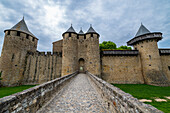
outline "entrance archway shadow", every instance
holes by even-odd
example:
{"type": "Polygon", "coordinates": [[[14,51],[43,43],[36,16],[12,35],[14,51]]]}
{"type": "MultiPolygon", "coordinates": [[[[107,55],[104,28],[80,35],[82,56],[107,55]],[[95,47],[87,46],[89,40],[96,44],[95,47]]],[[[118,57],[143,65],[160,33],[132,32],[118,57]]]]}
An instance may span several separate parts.
{"type": "Polygon", "coordinates": [[[84,73],[85,71],[85,67],[84,63],[85,65],[85,60],[82,58],[80,58],[79,61],[79,71],[80,73],[84,73]]]}

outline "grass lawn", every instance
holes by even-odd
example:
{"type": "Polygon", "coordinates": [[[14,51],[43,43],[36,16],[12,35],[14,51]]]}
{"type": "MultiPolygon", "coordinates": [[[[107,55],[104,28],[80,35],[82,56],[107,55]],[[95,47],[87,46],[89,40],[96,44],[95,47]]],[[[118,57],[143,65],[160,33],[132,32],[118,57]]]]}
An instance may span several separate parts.
{"type": "Polygon", "coordinates": [[[170,113],[170,100],[167,99],[163,96],[170,96],[170,87],[164,87],[154,86],[143,84],[112,84],[115,86],[119,88],[125,92],[130,94],[134,96],[135,98],[142,99],[149,99],[153,101],[151,102],[145,102],[146,104],[150,104],[160,110],[166,113],[170,113]],[[165,99],[168,101],[166,102],[157,102],[153,99],[155,98],[165,99]]]}
{"type": "Polygon", "coordinates": [[[36,85],[21,85],[23,86],[9,87],[0,87],[0,98],[7,96],[8,96],[15,93],[20,92],[31,87],[34,87],[36,85]]]}

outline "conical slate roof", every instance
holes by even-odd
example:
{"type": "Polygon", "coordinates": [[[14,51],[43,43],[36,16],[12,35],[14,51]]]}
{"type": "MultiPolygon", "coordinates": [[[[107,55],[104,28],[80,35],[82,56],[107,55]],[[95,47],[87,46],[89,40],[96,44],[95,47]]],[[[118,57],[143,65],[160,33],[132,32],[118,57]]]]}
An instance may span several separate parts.
{"type": "Polygon", "coordinates": [[[84,31],[83,33],[82,28],[79,32],[79,34],[84,34],[84,31]]]}
{"type": "MultiPolygon", "coordinates": [[[[12,30],[19,31],[26,33],[34,37],[35,37],[29,30],[25,22],[24,17],[23,18],[23,19],[10,29],[6,29],[8,30],[12,30]]],[[[5,30],[5,31],[6,31],[6,30],[5,30]]]]}
{"type": "Polygon", "coordinates": [[[93,28],[91,25],[87,32],[88,33],[97,33],[93,28]]]}
{"type": "Polygon", "coordinates": [[[150,33],[150,32],[142,23],[138,31],[135,36],[135,37],[145,34],[150,33]]]}
{"type": "Polygon", "coordinates": [[[72,28],[72,24],[71,27],[65,32],[67,32],[70,33],[68,32],[76,33],[73,27],[72,28]]]}

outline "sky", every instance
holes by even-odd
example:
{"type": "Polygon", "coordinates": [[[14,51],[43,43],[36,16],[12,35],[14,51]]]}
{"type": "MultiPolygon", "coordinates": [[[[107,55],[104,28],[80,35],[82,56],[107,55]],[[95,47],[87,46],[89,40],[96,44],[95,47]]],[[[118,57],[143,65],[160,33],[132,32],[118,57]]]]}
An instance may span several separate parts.
{"type": "Polygon", "coordinates": [[[100,35],[100,43],[104,41],[112,41],[118,45],[116,46],[127,45],[126,42],[134,37],[142,22],[142,24],[152,32],[163,32],[163,38],[158,44],[158,48],[170,48],[170,0],[0,0],[0,53],[1,53],[4,37],[4,30],[13,27],[17,23],[24,17],[26,23],[30,31],[39,39],[38,44],[38,51],[52,51],[52,42],[62,39],[62,35],[72,24],[77,33],[82,26],[83,31],[86,33],[91,23],[93,27],[100,35]]]}

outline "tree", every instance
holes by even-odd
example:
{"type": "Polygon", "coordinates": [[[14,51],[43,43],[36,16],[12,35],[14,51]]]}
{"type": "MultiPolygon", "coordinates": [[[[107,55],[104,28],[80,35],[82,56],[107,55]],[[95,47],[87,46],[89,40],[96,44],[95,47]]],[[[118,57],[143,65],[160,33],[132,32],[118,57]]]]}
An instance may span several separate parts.
{"type": "Polygon", "coordinates": [[[123,45],[117,48],[119,50],[132,50],[132,48],[127,46],[123,46],[123,45]]]}
{"type": "Polygon", "coordinates": [[[104,41],[100,44],[99,45],[100,49],[116,49],[116,44],[114,42],[108,41],[104,41]]]}
{"type": "Polygon", "coordinates": [[[116,44],[114,42],[108,41],[104,41],[100,44],[99,45],[100,49],[111,49],[124,50],[132,50],[132,48],[127,46],[123,46],[123,45],[117,48],[116,44]]]}

